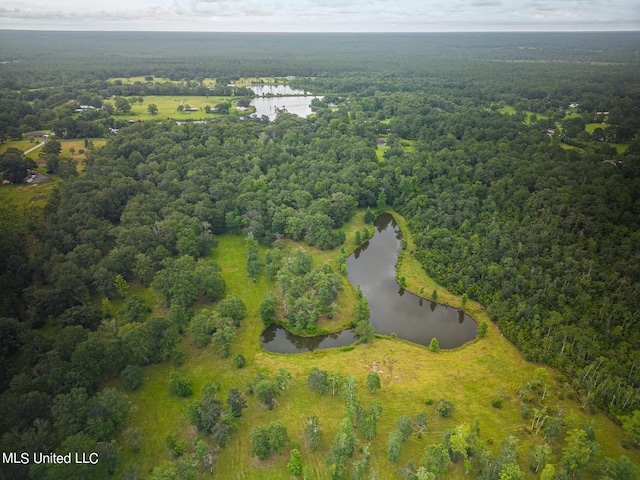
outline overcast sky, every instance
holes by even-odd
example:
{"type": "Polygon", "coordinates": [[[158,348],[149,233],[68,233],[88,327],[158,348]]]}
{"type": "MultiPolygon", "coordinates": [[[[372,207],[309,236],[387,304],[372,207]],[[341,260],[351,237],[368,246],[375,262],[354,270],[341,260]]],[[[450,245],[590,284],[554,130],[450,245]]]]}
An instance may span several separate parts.
{"type": "Polygon", "coordinates": [[[0,5],[0,29],[105,30],[247,32],[412,32],[470,31],[541,31],[640,30],[640,2],[635,0],[350,0],[61,0],[1,0],[0,5]]]}

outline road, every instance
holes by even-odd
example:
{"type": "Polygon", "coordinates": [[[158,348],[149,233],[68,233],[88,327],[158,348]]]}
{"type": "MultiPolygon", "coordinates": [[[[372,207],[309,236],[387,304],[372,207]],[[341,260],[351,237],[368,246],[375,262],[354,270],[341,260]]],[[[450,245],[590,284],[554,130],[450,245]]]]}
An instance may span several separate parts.
{"type": "Polygon", "coordinates": [[[46,142],[42,142],[38,144],[24,152],[24,155],[26,155],[39,148],[43,146],[46,142]]]}

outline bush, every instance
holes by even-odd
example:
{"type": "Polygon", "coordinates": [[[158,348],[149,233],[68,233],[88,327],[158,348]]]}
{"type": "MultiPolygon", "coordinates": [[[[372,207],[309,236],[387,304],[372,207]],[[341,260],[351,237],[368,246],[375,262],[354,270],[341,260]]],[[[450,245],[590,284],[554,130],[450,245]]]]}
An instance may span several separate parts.
{"type": "Polygon", "coordinates": [[[242,369],[246,364],[246,359],[240,354],[239,354],[234,358],[234,362],[235,366],[239,369],[242,369]]]}
{"type": "Polygon", "coordinates": [[[142,384],[143,379],[142,370],[141,366],[135,365],[129,365],[123,369],[120,374],[125,390],[130,391],[134,391],[138,389],[142,384]]]}
{"type": "Polygon", "coordinates": [[[477,332],[478,338],[483,338],[485,337],[488,330],[488,324],[486,320],[483,320],[480,324],[477,332]]]}
{"type": "Polygon", "coordinates": [[[169,385],[169,390],[171,394],[181,397],[187,397],[192,395],[192,382],[189,380],[184,378],[177,372],[172,372],[169,385]]]}
{"type": "Polygon", "coordinates": [[[449,401],[444,399],[440,399],[436,405],[436,412],[437,412],[439,416],[444,417],[442,418],[449,417],[452,413],[454,408],[453,403],[449,401]]]}
{"type": "Polygon", "coordinates": [[[493,407],[498,409],[502,408],[503,404],[503,399],[500,397],[493,397],[491,403],[493,407]]]}

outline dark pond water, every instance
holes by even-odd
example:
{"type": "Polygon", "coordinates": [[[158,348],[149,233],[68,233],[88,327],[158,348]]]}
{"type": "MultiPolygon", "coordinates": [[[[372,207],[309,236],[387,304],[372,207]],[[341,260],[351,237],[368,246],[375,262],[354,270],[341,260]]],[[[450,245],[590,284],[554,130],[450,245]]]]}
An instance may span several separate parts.
{"type": "Polygon", "coordinates": [[[384,214],[375,219],[375,235],[355,251],[347,260],[348,278],[354,286],[360,285],[363,293],[368,299],[371,313],[370,321],[378,333],[388,335],[395,333],[400,338],[427,346],[433,338],[437,338],[441,348],[448,349],[458,347],[476,337],[477,325],[469,316],[457,309],[441,305],[414,295],[401,288],[395,280],[395,267],[400,249],[401,232],[391,214],[384,214]]]}
{"type": "MultiPolygon", "coordinates": [[[[428,345],[432,338],[437,338],[441,348],[450,349],[460,346],[476,337],[477,325],[469,316],[454,308],[444,306],[419,297],[406,291],[398,285],[395,279],[395,267],[400,249],[401,231],[390,214],[384,214],[375,219],[375,235],[347,258],[348,279],[355,286],[360,285],[363,294],[368,298],[371,313],[370,321],[378,333],[389,335],[394,333],[400,338],[424,345],[428,345]]],[[[262,334],[262,345],[264,349],[278,353],[295,353],[325,348],[338,347],[353,343],[355,339],[352,330],[347,330],[336,334],[309,338],[299,337],[288,332],[282,327],[273,325],[262,334]]]]}
{"type": "Polygon", "coordinates": [[[295,335],[278,325],[271,325],[262,333],[262,347],[267,350],[278,353],[295,353],[311,351],[321,349],[346,346],[354,343],[356,339],[352,330],[347,330],[337,333],[312,337],[302,337],[295,335]]]}

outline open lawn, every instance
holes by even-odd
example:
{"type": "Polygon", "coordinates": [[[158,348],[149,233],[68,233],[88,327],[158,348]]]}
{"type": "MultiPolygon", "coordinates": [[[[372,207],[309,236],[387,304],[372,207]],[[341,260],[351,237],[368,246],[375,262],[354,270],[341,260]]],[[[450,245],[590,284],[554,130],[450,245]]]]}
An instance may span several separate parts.
{"type": "MultiPolygon", "coordinates": [[[[123,84],[148,83],[161,83],[184,84],[188,83],[184,80],[172,80],[168,78],[162,77],[153,77],[153,80],[146,80],[144,76],[137,76],[133,77],[114,77],[107,80],[113,82],[119,81],[123,84]]],[[[203,80],[203,84],[208,86],[211,85],[215,85],[215,79],[211,78],[206,78],[203,80]]]]}
{"type": "MultiPolygon", "coordinates": [[[[548,119],[548,116],[541,114],[529,111],[524,111],[526,117],[524,123],[526,124],[530,124],[533,116],[539,119],[548,119]]],[[[503,114],[514,115],[517,113],[515,107],[511,106],[506,106],[499,109],[498,108],[498,112],[503,114]]]]}
{"type": "MultiPolygon", "coordinates": [[[[372,464],[380,479],[396,479],[396,470],[411,461],[418,466],[426,445],[440,441],[443,430],[479,420],[481,440],[496,454],[505,436],[512,435],[518,440],[519,463],[527,478],[536,478],[527,468],[527,454],[530,447],[543,441],[525,429],[528,422],[521,418],[517,389],[532,379],[537,365],[525,361],[519,351],[505,339],[491,322],[486,338],[469,343],[455,350],[432,353],[428,348],[400,340],[378,338],[371,344],[360,345],[349,351],[332,349],[292,355],[273,354],[260,349],[260,334],[263,328],[258,311],[260,300],[275,286],[262,274],[254,284],[247,276],[243,237],[223,235],[212,256],[221,266],[228,294],[240,296],[247,306],[248,315],[240,328],[229,359],[219,359],[211,347],[197,349],[188,334],[182,341],[188,357],[179,369],[167,363],[146,368],[143,388],[129,396],[134,408],[130,425],[141,430],[147,440],[138,454],[124,446],[124,464],[136,463],[145,474],[153,466],[172,459],[163,439],[170,434],[192,442],[198,434],[188,421],[187,409],[192,400],[201,398],[200,389],[205,382],[219,382],[221,389],[219,395],[224,402],[230,387],[244,392],[248,383],[259,373],[272,377],[281,367],[293,375],[292,385],[278,398],[276,407],[270,411],[251,396],[246,397],[248,405],[227,446],[219,452],[215,479],[288,479],[286,469],[290,448],[262,462],[250,456],[249,431],[256,425],[279,419],[286,425],[292,442],[300,446],[303,462],[314,471],[314,479],[330,478],[326,456],[344,414],[344,402],[340,396],[320,395],[306,386],[307,377],[313,367],[356,377],[359,402],[365,407],[375,398],[382,402],[383,412],[378,424],[377,437],[371,442],[372,464]],[[400,461],[392,464],[387,459],[387,438],[400,415],[414,416],[423,409],[427,413],[429,430],[420,440],[414,434],[403,447],[400,461]],[[303,419],[311,414],[319,416],[324,436],[324,447],[314,454],[302,443],[303,419]],[[187,399],[172,398],[167,391],[169,376],[175,369],[193,381],[194,396],[187,399]],[[453,416],[445,419],[436,415],[434,406],[424,404],[427,397],[436,400],[446,398],[454,403],[453,416]],[[382,388],[374,396],[365,389],[366,374],[376,369],[382,378],[382,388]],[[504,407],[500,409],[491,407],[491,401],[502,389],[505,393],[504,407]],[[247,360],[246,367],[238,371],[232,360],[240,352],[247,360]]],[[[547,403],[550,407],[564,409],[569,427],[592,420],[597,426],[597,437],[606,456],[628,455],[636,464],[640,459],[638,452],[623,450],[620,446],[624,433],[602,414],[590,415],[579,410],[577,403],[560,394],[560,383],[552,379],[547,403]]],[[[399,265],[399,274],[405,276],[408,289],[416,293],[438,291],[438,300],[459,308],[461,300],[426,276],[410,252],[415,248],[404,218],[394,213],[408,244],[399,265]]],[[[354,250],[354,231],[363,229],[362,210],[345,228],[347,232],[346,252],[354,250]]],[[[335,266],[339,249],[330,252],[312,249],[316,263],[327,262],[335,266]]],[[[470,300],[465,308],[477,321],[488,320],[484,307],[470,300]]],[[[459,464],[451,467],[445,479],[468,478],[459,464]]],[[[556,465],[564,443],[560,441],[552,446],[556,465]]],[[[556,372],[550,371],[550,378],[562,378],[556,372]]],[[[368,443],[358,434],[360,445],[368,443]]]]}
{"type": "MultiPolygon", "coordinates": [[[[383,145],[385,146],[380,146],[376,147],[376,155],[379,162],[385,161],[384,153],[392,148],[388,145],[383,145]]],[[[408,140],[402,139],[400,143],[402,148],[405,153],[414,151],[414,140],[408,140]]],[[[382,135],[378,137],[386,140],[386,135],[382,135]]]]}
{"type": "Polygon", "coordinates": [[[115,115],[115,118],[122,118],[136,120],[160,120],[164,119],[183,120],[198,120],[209,119],[219,117],[224,117],[224,115],[210,114],[205,114],[205,106],[213,107],[218,104],[224,102],[230,102],[235,97],[197,96],[145,96],[143,103],[133,104],[130,113],[115,115]],[[197,112],[184,113],[177,110],[179,105],[187,105],[198,108],[197,112]],[[155,115],[151,115],[148,111],[148,105],[155,104],[159,110],[155,115]]]}
{"type": "Polygon", "coordinates": [[[51,192],[56,186],[58,181],[44,182],[46,183],[34,184],[10,185],[0,185],[0,204],[5,205],[13,205],[19,207],[30,207],[28,206],[44,207],[51,192]]]}
{"type": "MultiPolygon", "coordinates": [[[[71,158],[75,162],[80,173],[84,171],[84,164],[86,160],[88,151],[85,145],[85,139],[72,139],[66,140],[60,140],[62,149],[61,155],[71,158]],[[79,153],[82,149],[83,153],[79,153]],[[73,154],[71,150],[71,149],[73,149],[73,154]]],[[[108,140],[104,138],[92,138],[91,140],[95,148],[99,148],[105,145],[108,140]]]]}

